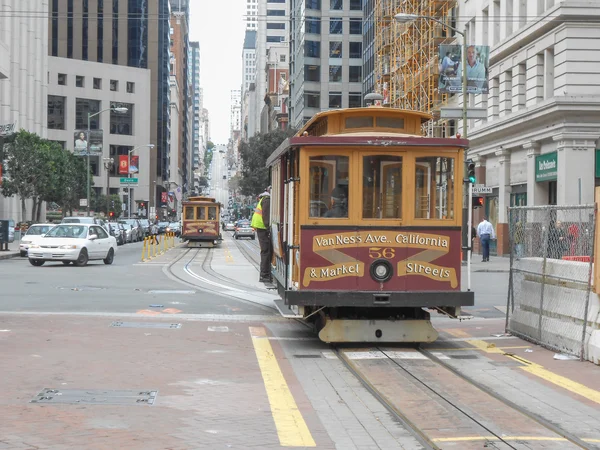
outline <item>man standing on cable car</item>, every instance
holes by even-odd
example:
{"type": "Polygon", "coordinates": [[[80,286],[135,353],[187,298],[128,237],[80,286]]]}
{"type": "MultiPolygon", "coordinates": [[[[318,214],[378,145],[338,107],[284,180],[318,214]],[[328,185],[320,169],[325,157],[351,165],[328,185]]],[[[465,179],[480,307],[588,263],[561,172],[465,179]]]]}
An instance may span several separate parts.
{"type": "Polygon", "coordinates": [[[259,240],[261,260],[260,267],[260,275],[259,282],[271,282],[272,278],[270,269],[271,261],[272,247],[269,228],[270,224],[270,191],[271,187],[269,186],[266,191],[259,195],[259,200],[253,215],[251,223],[251,227],[255,229],[259,240]]]}

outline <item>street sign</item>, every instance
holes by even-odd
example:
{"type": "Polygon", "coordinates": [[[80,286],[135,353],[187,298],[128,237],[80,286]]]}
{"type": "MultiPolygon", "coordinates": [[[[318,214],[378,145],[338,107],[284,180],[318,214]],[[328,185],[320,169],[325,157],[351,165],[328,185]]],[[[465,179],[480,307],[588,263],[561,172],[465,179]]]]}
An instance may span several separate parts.
{"type": "Polygon", "coordinates": [[[84,199],[80,199],[80,206],[85,207],[87,206],[87,200],[85,197],[84,199]]]}
{"type": "Polygon", "coordinates": [[[474,185],[472,188],[472,193],[475,194],[492,194],[492,187],[489,187],[484,185],[478,184],[480,185],[474,185]]]}
{"type": "Polygon", "coordinates": [[[138,178],[131,178],[123,177],[125,178],[120,178],[120,184],[131,185],[137,184],[138,182],[138,178]]]}
{"type": "Polygon", "coordinates": [[[122,203],[122,211],[126,211],[127,206],[126,203],[122,203]]]}
{"type": "MultiPolygon", "coordinates": [[[[449,107],[445,108],[440,108],[440,118],[462,118],[463,113],[462,108],[452,108],[449,107]]],[[[467,119],[482,119],[487,118],[488,113],[487,109],[483,108],[467,108],[467,119]]]]}

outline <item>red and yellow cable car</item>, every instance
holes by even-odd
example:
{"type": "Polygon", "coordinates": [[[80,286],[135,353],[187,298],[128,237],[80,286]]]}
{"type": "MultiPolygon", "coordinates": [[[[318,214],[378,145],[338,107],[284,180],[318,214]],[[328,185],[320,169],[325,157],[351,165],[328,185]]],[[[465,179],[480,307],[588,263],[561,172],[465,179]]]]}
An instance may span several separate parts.
{"type": "Polygon", "coordinates": [[[197,197],[191,197],[182,203],[182,228],[181,235],[182,239],[188,241],[188,247],[213,247],[219,244],[222,240],[220,225],[221,204],[213,198],[199,196],[197,197]]]}

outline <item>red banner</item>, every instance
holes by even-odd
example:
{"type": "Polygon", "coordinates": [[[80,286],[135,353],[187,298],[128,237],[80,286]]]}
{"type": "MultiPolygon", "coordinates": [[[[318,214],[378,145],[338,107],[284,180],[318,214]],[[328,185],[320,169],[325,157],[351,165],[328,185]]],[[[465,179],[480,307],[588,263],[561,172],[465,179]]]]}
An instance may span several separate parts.
{"type": "Polygon", "coordinates": [[[124,155],[120,155],[119,158],[119,174],[123,174],[127,175],[129,173],[128,170],[129,169],[128,156],[124,155]]]}
{"type": "Polygon", "coordinates": [[[166,192],[162,192],[161,195],[161,199],[162,203],[167,203],[168,199],[168,193],[166,192]]]}

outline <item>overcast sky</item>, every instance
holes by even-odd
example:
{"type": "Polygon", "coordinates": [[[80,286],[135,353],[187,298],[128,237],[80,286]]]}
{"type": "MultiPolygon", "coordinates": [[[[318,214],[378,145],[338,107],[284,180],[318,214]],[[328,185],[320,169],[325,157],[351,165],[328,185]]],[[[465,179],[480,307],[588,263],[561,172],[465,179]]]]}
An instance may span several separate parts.
{"type": "Polygon", "coordinates": [[[211,135],[212,141],[216,144],[226,144],[229,138],[230,116],[230,90],[241,88],[242,74],[242,48],[245,30],[244,15],[246,11],[246,0],[190,0],[190,41],[200,41],[200,52],[201,56],[200,65],[200,83],[204,93],[204,106],[209,111],[211,135]]]}

